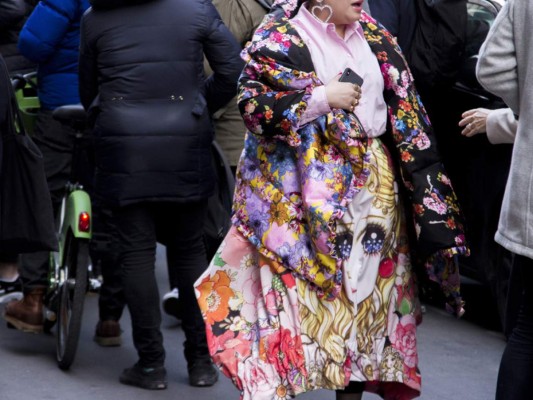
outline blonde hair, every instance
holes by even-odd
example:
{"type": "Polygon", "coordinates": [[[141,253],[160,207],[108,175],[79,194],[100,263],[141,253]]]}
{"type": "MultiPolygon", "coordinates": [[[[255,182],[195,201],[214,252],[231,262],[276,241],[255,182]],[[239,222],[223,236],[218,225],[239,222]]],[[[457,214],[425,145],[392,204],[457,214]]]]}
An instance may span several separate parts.
{"type": "Polygon", "coordinates": [[[325,381],[320,383],[326,388],[344,387],[345,381],[345,373],[344,366],[347,354],[346,342],[355,328],[354,319],[354,306],[343,291],[337,299],[331,301],[319,299],[316,292],[310,288],[306,282],[298,280],[298,295],[302,299],[299,303],[299,308],[301,320],[301,333],[303,338],[307,338],[318,346],[317,352],[323,350],[327,356],[325,365],[322,366],[322,377],[325,381]]]}

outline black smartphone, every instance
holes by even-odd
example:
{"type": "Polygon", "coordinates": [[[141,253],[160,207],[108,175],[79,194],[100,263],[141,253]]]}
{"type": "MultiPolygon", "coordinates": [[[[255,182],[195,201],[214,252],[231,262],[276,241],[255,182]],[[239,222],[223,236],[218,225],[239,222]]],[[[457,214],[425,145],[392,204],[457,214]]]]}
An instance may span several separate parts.
{"type": "Polygon", "coordinates": [[[362,77],[348,67],[344,70],[344,71],[339,79],[340,82],[347,82],[349,83],[356,84],[361,87],[364,81],[362,77]]]}

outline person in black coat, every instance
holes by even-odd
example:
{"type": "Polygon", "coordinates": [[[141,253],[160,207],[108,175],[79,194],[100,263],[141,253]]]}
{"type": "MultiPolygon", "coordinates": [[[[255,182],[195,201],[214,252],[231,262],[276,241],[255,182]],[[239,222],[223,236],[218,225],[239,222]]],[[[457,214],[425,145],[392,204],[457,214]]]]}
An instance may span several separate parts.
{"type": "Polygon", "coordinates": [[[0,0],[0,53],[4,58],[10,74],[30,72],[36,68],[35,64],[20,54],[17,48],[18,38],[19,33],[23,25],[25,18],[31,13],[37,2],[36,0],[0,0]]]}
{"type": "Polygon", "coordinates": [[[162,342],[159,297],[154,268],[157,240],[166,246],[170,268],[179,269],[178,289],[187,311],[183,316],[182,325],[186,338],[184,345],[190,384],[194,386],[210,386],[216,382],[218,375],[210,359],[203,320],[196,299],[193,284],[207,266],[203,230],[207,199],[212,194],[215,182],[210,150],[213,139],[213,128],[210,115],[229,101],[236,93],[236,83],[243,65],[239,55],[239,46],[209,0],[92,0],[92,8],[83,16],[79,68],[81,100],[92,122],[96,161],[95,196],[111,209],[116,230],[116,241],[126,300],[131,316],[134,343],[140,360],[121,374],[120,382],[148,389],[164,389],[167,385],[164,365],[165,353],[162,342]],[[204,53],[215,73],[207,79],[204,74],[203,61],[204,53]]]}
{"type": "Polygon", "coordinates": [[[379,21],[383,25],[397,38],[397,41],[404,53],[408,53],[410,49],[411,44],[414,34],[417,22],[417,14],[415,2],[412,0],[368,0],[368,4],[372,17],[379,21]]]}

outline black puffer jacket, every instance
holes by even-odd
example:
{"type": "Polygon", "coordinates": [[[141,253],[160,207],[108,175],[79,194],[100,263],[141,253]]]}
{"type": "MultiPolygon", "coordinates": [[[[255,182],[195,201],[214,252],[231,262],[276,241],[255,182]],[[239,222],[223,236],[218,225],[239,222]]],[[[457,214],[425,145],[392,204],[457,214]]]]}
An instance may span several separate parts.
{"type": "Polygon", "coordinates": [[[239,46],[209,0],[95,0],[82,21],[80,64],[80,93],[82,102],[94,121],[97,173],[95,182],[97,195],[109,204],[118,206],[145,201],[163,201],[186,202],[207,198],[212,192],[214,185],[210,148],[213,138],[213,128],[209,115],[229,101],[236,93],[236,83],[243,65],[239,55],[239,46]],[[203,70],[203,58],[204,52],[215,73],[206,80],[203,70]]]}
{"type": "Polygon", "coordinates": [[[3,57],[10,73],[19,73],[28,72],[34,69],[36,65],[21,55],[17,48],[18,36],[23,24],[24,20],[28,16],[35,6],[35,0],[0,0],[0,53],[3,57]]]}

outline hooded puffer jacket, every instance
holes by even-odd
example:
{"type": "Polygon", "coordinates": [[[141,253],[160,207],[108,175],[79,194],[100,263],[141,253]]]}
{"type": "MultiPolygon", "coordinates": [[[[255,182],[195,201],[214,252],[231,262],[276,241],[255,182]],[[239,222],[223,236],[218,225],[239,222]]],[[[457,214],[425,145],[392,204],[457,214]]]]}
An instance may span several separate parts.
{"type": "Polygon", "coordinates": [[[236,93],[236,83],[243,66],[238,45],[209,0],[92,0],[92,8],[83,17],[80,59],[80,92],[82,103],[89,112],[94,125],[93,131],[96,153],[96,170],[95,193],[111,206],[121,206],[138,202],[157,201],[187,202],[204,199],[210,196],[215,185],[210,152],[213,136],[213,129],[210,115],[230,100],[236,93]],[[206,79],[203,68],[204,52],[215,73],[206,79]]]}
{"type": "Polygon", "coordinates": [[[41,0],[29,17],[20,33],[18,45],[21,54],[30,60],[38,64],[38,72],[37,77],[39,88],[39,99],[44,110],[52,110],[60,106],[67,104],[79,103],[77,70],[80,28],[80,21],[83,14],[89,7],[89,0],[41,0]]]}

